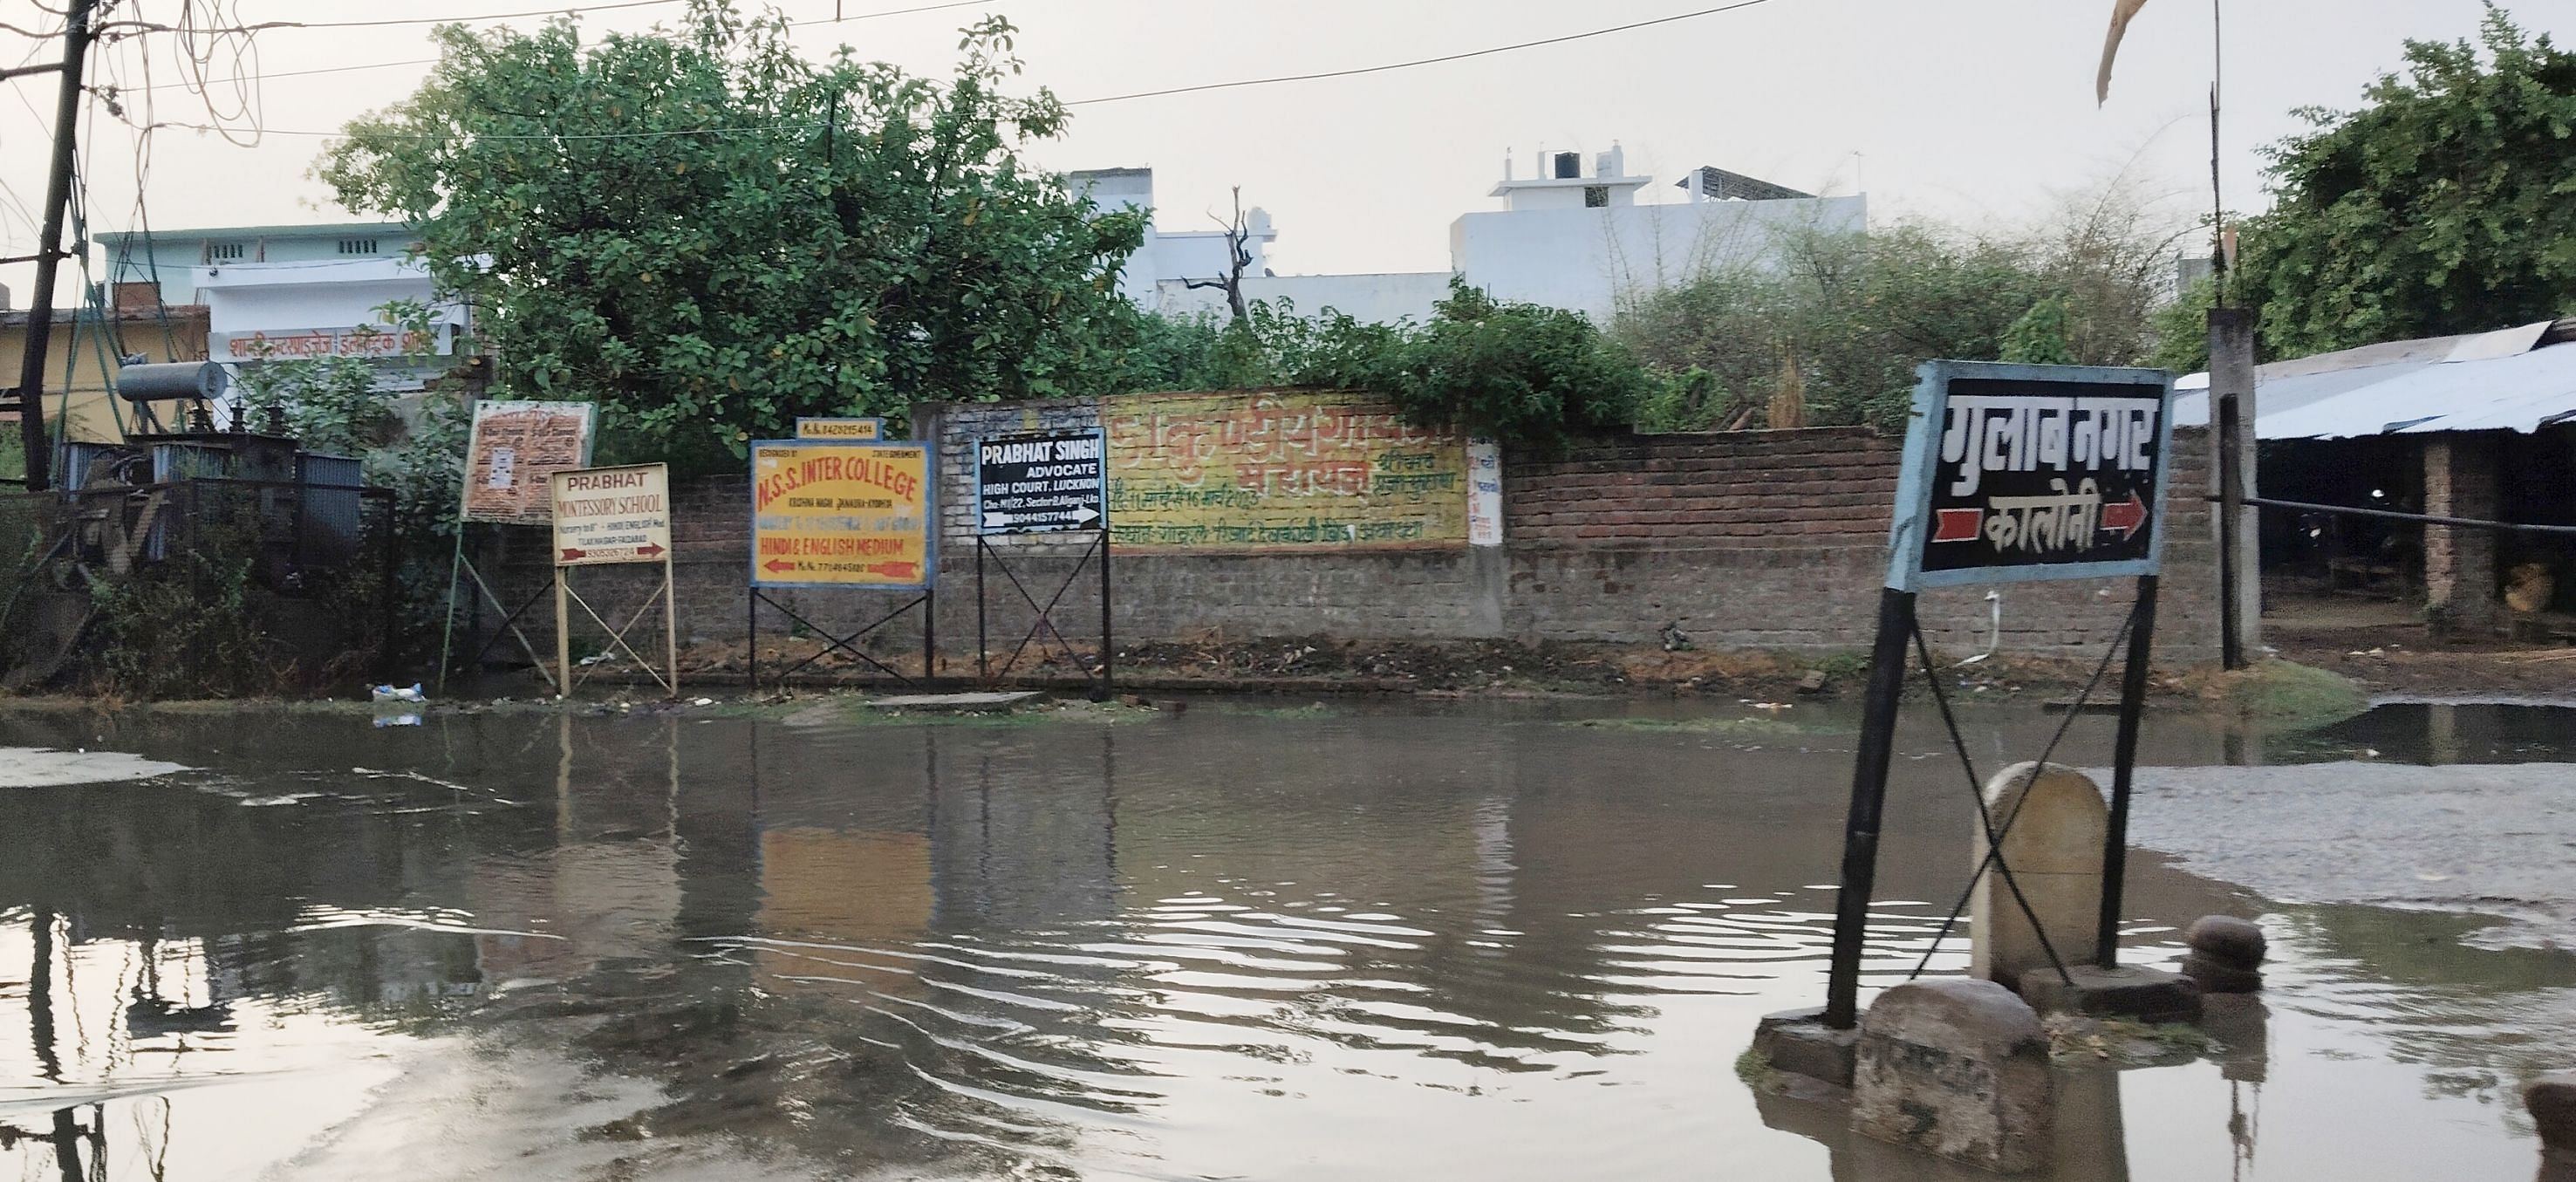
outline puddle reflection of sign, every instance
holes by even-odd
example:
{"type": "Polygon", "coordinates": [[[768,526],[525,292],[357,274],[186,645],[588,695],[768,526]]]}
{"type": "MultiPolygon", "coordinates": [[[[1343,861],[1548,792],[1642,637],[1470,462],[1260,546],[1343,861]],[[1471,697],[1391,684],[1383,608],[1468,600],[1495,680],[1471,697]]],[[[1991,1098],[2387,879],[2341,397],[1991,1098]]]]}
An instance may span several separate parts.
{"type": "Polygon", "coordinates": [[[593,437],[594,407],[588,403],[487,401],[476,404],[469,437],[463,511],[464,520],[518,524],[545,524],[551,515],[547,478],[556,471],[581,468],[589,462],[593,437]]]}
{"type": "Polygon", "coordinates": [[[621,467],[556,471],[550,475],[555,564],[569,566],[664,561],[670,554],[671,516],[667,466],[659,463],[621,467]]]}
{"type": "Polygon", "coordinates": [[[1888,585],[1901,590],[1960,584],[2154,574],[2160,553],[2160,518],[2171,426],[2169,377],[2160,370],[1942,362],[1924,365],[1911,425],[1894,529],[1888,585]]]}
{"type": "Polygon", "coordinates": [[[751,584],[758,587],[826,587],[851,589],[926,590],[936,578],[931,536],[933,514],[931,450],[924,444],[804,441],[762,441],[752,445],[750,473],[753,493],[751,584]]]}
{"type": "Polygon", "coordinates": [[[1017,435],[984,439],[977,443],[976,513],[978,533],[988,536],[1078,530],[1098,530],[1106,527],[1105,436],[1098,430],[1017,435]]]}

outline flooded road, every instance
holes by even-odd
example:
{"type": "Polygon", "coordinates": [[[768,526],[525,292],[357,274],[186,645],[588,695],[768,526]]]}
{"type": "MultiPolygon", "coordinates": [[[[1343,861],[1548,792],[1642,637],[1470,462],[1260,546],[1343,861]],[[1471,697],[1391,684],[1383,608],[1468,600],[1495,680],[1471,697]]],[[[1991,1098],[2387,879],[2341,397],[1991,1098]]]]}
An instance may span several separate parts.
{"type": "MultiPolygon", "coordinates": [[[[417,728],[317,713],[0,715],[0,747],[122,752],[191,769],[128,782],[0,788],[0,1178],[233,1178],[1916,1178],[1923,1163],[1844,1138],[1826,1110],[1752,1093],[1732,1071],[1758,1015],[1820,1000],[1850,758],[1849,719],[1807,706],[1779,716],[1600,716],[1621,706],[1355,705],[1329,709],[1199,703],[1184,714],[922,724],[813,707],[789,720],[433,713],[417,728]]],[[[2265,1013],[2220,1031],[2224,1052],[2180,1067],[2066,1073],[2060,1179],[2527,1178],[2538,1156],[2513,1089],[2576,1039],[2576,955],[2461,944],[2477,920],[2340,903],[2271,901],[2143,854],[2132,861],[2130,958],[2169,963],[2179,925],[2214,911],[2261,918],[2274,942],[2265,1013]]],[[[1930,942],[1967,874],[1968,797],[1941,735],[1904,735],[1883,853],[1869,986],[1965,966],[1965,939],[1930,942]]],[[[2369,758],[2469,764],[2565,762],[2566,720],[2473,715],[2443,743],[2400,716],[2307,736],[2252,736],[2177,716],[2152,720],[2142,761],[2175,767],[2369,758]]],[[[2056,720],[2000,710],[1972,718],[1982,770],[2036,754],[2056,720]]],[[[2110,722],[2085,718],[2060,761],[2105,762],[2110,722]]]]}

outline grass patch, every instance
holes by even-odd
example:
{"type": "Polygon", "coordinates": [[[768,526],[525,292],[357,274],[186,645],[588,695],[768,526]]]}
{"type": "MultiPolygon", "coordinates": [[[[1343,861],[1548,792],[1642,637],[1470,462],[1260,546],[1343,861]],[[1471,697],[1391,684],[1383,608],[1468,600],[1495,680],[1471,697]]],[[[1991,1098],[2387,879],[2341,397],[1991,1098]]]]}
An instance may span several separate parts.
{"type": "Polygon", "coordinates": [[[2277,659],[2264,660],[2243,671],[2209,673],[2201,694],[2252,720],[2304,728],[2323,726],[2361,713],[2369,708],[2368,698],[2355,683],[2333,672],[2277,659]]]}
{"type": "Polygon", "coordinates": [[[1795,723],[1772,717],[1753,716],[1736,718],[1684,718],[1616,717],[1569,720],[1561,724],[1576,727],[1658,733],[1710,734],[1744,738],[1769,737],[1788,737],[1832,733],[1836,728],[1795,723]]]}
{"type": "Polygon", "coordinates": [[[2062,1013],[2045,1016],[2042,1025],[2049,1042],[2052,1059],[2061,1064],[2103,1063],[2125,1065],[2158,1063],[2206,1055],[2220,1048],[2201,1028],[2187,1023],[2153,1024],[2118,1018],[2097,1019],[2062,1013]]]}
{"type": "Polygon", "coordinates": [[[1214,712],[1237,716],[1284,719],[1318,719],[1332,716],[1336,711],[1325,703],[1319,701],[1297,706],[1271,706],[1234,702],[1212,704],[1207,708],[1214,712]]]}
{"type": "Polygon", "coordinates": [[[1756,1047],[1748,1047],[1734,1061],[1734,1072],[1741,1081],[1756,1092],[1774,1094],[1784,1092],[1789,1084],[1787,1076],[1776,1068],[1768,1056],[1756,1047]]]}
{"type": "Polygon", "coordinates": [[[1133,707],[1115,702],[1098,703],[1080,700],[1042,701],[1011,710],[982,712],[877,710],[855,700],[847,705],[844,721],[864,725],[943,726],[991,729],[1008,729],[1073,724],[1113,725],[1145,721],[1159,717],[1161,712],[1150,707],[1133,707]]]}

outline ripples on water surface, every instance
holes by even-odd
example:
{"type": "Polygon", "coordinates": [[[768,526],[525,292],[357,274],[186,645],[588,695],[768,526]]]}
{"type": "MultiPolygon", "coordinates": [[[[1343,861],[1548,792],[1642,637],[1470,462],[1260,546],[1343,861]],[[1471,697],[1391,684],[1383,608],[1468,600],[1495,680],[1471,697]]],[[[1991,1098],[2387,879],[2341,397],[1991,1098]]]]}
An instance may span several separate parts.
{"type": "MultiPolygon", "coordinates": [[[[1809,1106],[1754,1097],[1731,1070],[1757,1016],[1821,996],[1849,735],[1813,722],[1694,731],[1569,726],[1533,713],[1358,710],[1288,717],[1206,708],[1118,725],[786,725],[738,720],[435,716],[417,730],[316,715],[154,719],[109,733],[65,717],[0,720],[0,744],[116,747],[205,769],[147,783],[0,791],[0,1177],[60,1177],[57,1138],[110,1177],[1073,1177],[1210,1178],[1918,1177],[1921,1164],[1851,1144],[1809,1106]]],[[[2067,1179],[2523,1177],[2536,1157],[2511,1088],[2566,1041],[2576,970],[2564,953],[2461,949],[2465,921],[2360,908],[2271,906],[2140,857],[2131,886],[2133,958],[2170,959],[2174,927],[2213,910],[2267,915],[2277,954],[2267,1022],[2239,1026],[2221,1060],[2152,1071],[2069,1075],[2067,1179]]],[[[1907,758],[1890,816],[1870,983],[1899,981],[1924,954],[1967,868],[1956,768],[1907,758]]],[[[2242,744],[2178,721],[2151,729],[2151,761],[2218,762],[2242,744]]],[[[1980,757],[1996,767],[2048,724],[2009,718],[1979,734],[1980,757]]],[[[1934,949],[1933,971],[1958,971],[1964,944],[1934,949]]]]}

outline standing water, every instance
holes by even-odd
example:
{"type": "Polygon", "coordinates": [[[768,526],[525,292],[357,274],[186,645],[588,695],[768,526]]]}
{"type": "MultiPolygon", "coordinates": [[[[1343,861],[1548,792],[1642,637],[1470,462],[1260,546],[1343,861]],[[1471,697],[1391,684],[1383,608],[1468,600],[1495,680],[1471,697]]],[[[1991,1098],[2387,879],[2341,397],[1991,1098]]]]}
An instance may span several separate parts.
{"type": "MultiPolygon", "coordinates": [[[[1851,755],[1849,720],[1817,708],[1749,718],[1573,717],[1543,708],[1382,706],[1288,710],[1205,702],[1183,714],[1078,712],[994,721],[879,720],[830,704],[785,719],[434,713],[418,728],[308,712],[0,716],[0,747],[138,755],[137,779],[0,788],[0,1175],[31,1178],[1046,1178],[1265,1179],[1858,1178],[1927,1176],[1927,1163],[1850,1142],[1834,1109],[1748,1089],[1733,1067],[1759,1015],[1820,1000],[1851,755]]],[[[2215,911],[2260,917],[2274,941],[2265,1014],[2186,1066],[2062,1072],[2062,1121],[2090,1148],[2060,1157],[2057,1179],[2522,1178],[2537,1156],[2513,1090],[2568,1047],[2576,955],[2461,942],[2478,920],[2344,903],[2270,901],[2143,852],[2132,860],[2130,961],[2169,964],[2181,924],[2215,911]]],[[[1968,795],[1942,735],[1901,735],[1867,986],[1964,969],[1965,940],[1933,938],[1967,876],[1968,795]]],[[[2152,721],[2143,762],[2170,766],[2380,758],[2433,762],[2403,716],[2270,742],[2176,716],[2152,721]]],[[[2516,716],[2441,748],[2454,763],[2564,761],[2567,729],[2516,716]]],[[[2035,755],[2054,719],[2000,710],[1971,719],[1981,772],[2035,755]]],[[[2339,764],[2271,770],[2301,794],[2332,794],[2339,764]]],[[[2226,815],[2141,817],[2141,830],[2226,829],[2226,815]]],[[[2109,724],[2086,718],[2065,751],[2098,760],[2109,724]]]]}

